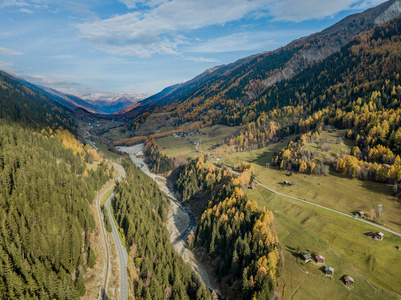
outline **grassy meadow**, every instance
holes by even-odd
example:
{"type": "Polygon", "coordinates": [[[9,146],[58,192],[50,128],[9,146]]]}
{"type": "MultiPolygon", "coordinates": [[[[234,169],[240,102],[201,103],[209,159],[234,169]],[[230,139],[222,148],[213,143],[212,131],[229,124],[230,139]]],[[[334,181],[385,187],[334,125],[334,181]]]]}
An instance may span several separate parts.
{"type": "Polygon", "coordinates": [[[282,299],[322,299],[328,297],[335,299],[401,299],[401,275],[395,266],[399,264],[401,252],[395,247],[401,245],[401,238],[386,233],[383,241],[379,242],[365,236],[364,233],[376,230],[371,226],[349,219],[343,216],[273,194],[262,187],[257,187],[257,189],[247,192],[249,198],[257,201],[260,206],[264,206],[273,211],[276,219],[276,229],[278,234],[283,256],[283,265],[279,281],[278,294],[282,299]],[[322,255],[326,258],[324,265],[318,265],[312,261],[305,263],[300,259],[299,254],[305,251],[322,255]],[[342,275],[349,275],[355,279],[354,288],[347,288],[341,280],[342,275]],[[335,270],[332,278],[326,277],[323,271],[323,266],[331,266],[335,270]]]}
{"type": "MultiPolygon", "coordinates": [[[[261,207],[265,206],[274,212],[276,219],[276,228],[281,246],[283,264],[277,291],[278,296],[283,299],[322,299],[328,297],[335,299],[401,299],[401,274],[398,269],[401,253],[396,246],[401,247],[401,238],[385,232],[384,240],[379,242],[365,236],[368,231],[377,231],[374,227],[320,208],[298,202],[272,193],[260,186],[253,190],[248,190],[247,194],[250,199],[256,200],[261,207]],[[298,254],[304,251],[323,255],[326,259],[325,265],[318,265],[313,262],[303,263],[298,254]],[[341,280],[343,275],[350,275],[356,280],[353,288],[347,288],[341,280]],[[324,274],[322,266],[332,266],[335,270],[334,275],[331,279],[324,274]]],[[[261,149],[239,153],[229,153],[229,147],[224,145],[208,150],[208,149],[241,129],[232,127],[230,132],[223,126],[214,126],[205,130],[205,135],[190,137],[183,139],[168,137],[159,139],[158,143],[166,154],[175,157],[179,156],[192,157],[200,155],[191,142],[194,138],[201,142],[200,149],[209,153],[220,152],[223,164],[231,166],[238,161],[245,161],[253,163],[259,181],[272,189],[285,194],[300,198],[350,214],[362,210],[369,214],[379,204],[383,204],[383,215],[375,221],[401,233],[401,202],[392,195],[391,186],[379,183],[347,179],[334,172],[327,176],[320,176],[291,173],[273,168],[269,164],[277,151],[291,140],[295,140],[297,136],[293,135],[280,142],[261,149]],[[286,180],[298,183],[293,186],[285,186],[281,183],[286,180]]],[[[347,151],[354,145],[346,140],[340,142],[337,140],[345,134],[341,131],[330,133],[324,131],[318,139],[325,139],[324,147],[315,142],[306,145],[311,152],[316,152],[316,159],[332,157],[338,151],[347,151]]]]}

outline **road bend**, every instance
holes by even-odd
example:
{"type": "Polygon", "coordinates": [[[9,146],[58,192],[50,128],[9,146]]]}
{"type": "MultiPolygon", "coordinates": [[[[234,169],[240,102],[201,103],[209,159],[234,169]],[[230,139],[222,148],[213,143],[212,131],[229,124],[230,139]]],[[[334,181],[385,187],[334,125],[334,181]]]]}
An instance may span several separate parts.
{"type": "MultiPolygon", "coordinates": [[[[111,202],[117,193],[116,189],[111,196],[107,200],[105,205],[105,209],[111,225],[112,229],[112,234],[117,250],[119,260],[120,270],[120,300],[128,300],[128,284],[127,267],[128,255],[126,249],[122,243],[115,223],[110,208],[111,202]]],[[[117,167],[117,169],[119,172],[119,179],[125,177],[125,173],[124,168],[120,165],[112,163],[117,167]]]]}
{"type": "Polygon", "coordinates": [[[106,299],[106,293],[109,279],[110,267],[110,254],[108,241],[106,233],[105,226],[102,213],[100,204],[101,200],[106,193],[110,190],[116,186],[112,185],[106,189],[97,196],[96,201],[96,205],[98,213],[99,222],[101,229],[101,233],[106,254],[105,269],[105,274],[104,278],[103,287],[104,291],[102,291],[102,295],[103,299],[106,299]]]}

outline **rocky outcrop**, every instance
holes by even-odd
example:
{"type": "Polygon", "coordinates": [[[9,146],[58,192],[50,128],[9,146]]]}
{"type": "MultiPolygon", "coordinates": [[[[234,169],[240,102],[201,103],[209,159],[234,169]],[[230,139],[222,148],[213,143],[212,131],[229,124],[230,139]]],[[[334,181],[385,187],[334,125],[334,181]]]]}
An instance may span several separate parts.
{"type": "Polygon", "coordinates": [[[385,12],[375,19],[375,24],[381,24],[390,20],[400,15],[401,13],[401,1],[399,0],[397,0],[391,5],[390,6],[385,12]]]}

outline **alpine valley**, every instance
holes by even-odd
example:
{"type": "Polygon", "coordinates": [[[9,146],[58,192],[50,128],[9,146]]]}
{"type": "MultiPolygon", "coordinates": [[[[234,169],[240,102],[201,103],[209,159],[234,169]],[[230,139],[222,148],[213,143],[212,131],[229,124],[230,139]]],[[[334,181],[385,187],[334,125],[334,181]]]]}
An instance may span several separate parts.
{"type": "MultiPolygon", "coordinates": [[[[322,31],[297,39],[278,49],[248,56],[231,63],[212,67],[190,80],[165,87],[158,93],[81,93],[79,97],[42,84],[32,83],[7,70],[0,70],[0,299],[391,299],[401,299],[401,275],[399,269],[401,254],[401,0],[390,0],[360,12],[348,16],[322,31]]],[[[93,33],[105,49],[114,55],[118,65],[125,55],[133,55],[127,44],[136,44],[143,37],[135,33],[146,18],[154,20],[165,4],[173,6],[174,1],[120,1],[134,12],[127,14],[139,23],[125,43],[118,40],[124,28],[120,23],[116,35],[104,37],[98,30],[93,33]]],[[[177,50],[180,44],[192,45],[184,36],[177,36],[174,48],[161,30],[156,39],[163,39],[163,47],[135,54],[147,61],[167,47],[177,60],[184,55],[177,50]]],[[[264,13],[255,11],[247,17],[258,20],[264,13]]],[[[184,30],[199,30],[198,19],[184,30]]],[[[101,21],[102,28],[116,25],[109,21],[101,21]]],[[[148,35],[145,45],[154,43],[154,36],[148,35]]],[[[85,41],[93,39],[88,33],[79,37],[85,41]]],[[[34,7],[20,2],[21,10],[34,7]]],[[[91,28],[89,21],[76,27],[91,28]]],[[[349,1],[363,7],[364,1],[349,1]]],[[[0,55],[8,50],[0,46],[0,55]]],[[[245,1],[248,6],[258,1],[245,1]]]]}

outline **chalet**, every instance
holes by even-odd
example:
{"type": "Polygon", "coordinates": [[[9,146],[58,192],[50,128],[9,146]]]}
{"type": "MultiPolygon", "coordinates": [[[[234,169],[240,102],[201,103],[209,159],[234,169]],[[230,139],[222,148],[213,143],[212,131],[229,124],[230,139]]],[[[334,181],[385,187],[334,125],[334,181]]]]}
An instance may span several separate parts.
{"type": "Polygon", "coordinates": [[[312,260],[312,257],[310,253],[303,253],[301,256],[302,260],[304,260],[304,262],[308,262],[308,261],[312,260]]]}
{"type": "Polygon", "coordinates": [[[325,258],[323,256],[319,255],[315,256],[316,263],[320,264],[324,264],[325,258]]]}
{"type": "Polygon", "coordinates": [[[362,218],[366,217],[365,216],[365,212],[364,211],[360,211],[355,213],[355,217],[362,218]]]}
{"type": "Polygon", "coordinates": [[[373,239],[378,241],[382,241],[384,236],[385,235],[381,232],[375,232],[373,236],[373,239]]]}
{"type": "Polygon", "coordinates": [[[325,272],[326,276],[332,276],[334,272],[334,268],[330,267],[325,267],[325,272]]]}
{"type": "Polygon", "coordinates": [[[347,287],[352,287],[354,283],[354,279],[350,276],[348,275],[344,275],[343,279],[344,283],[347,287]]]}
{"type": "Polygon", "coordinates": [[[284,181],[284,186],[290,186],[291,185],[290,181],[284,181]]]}

